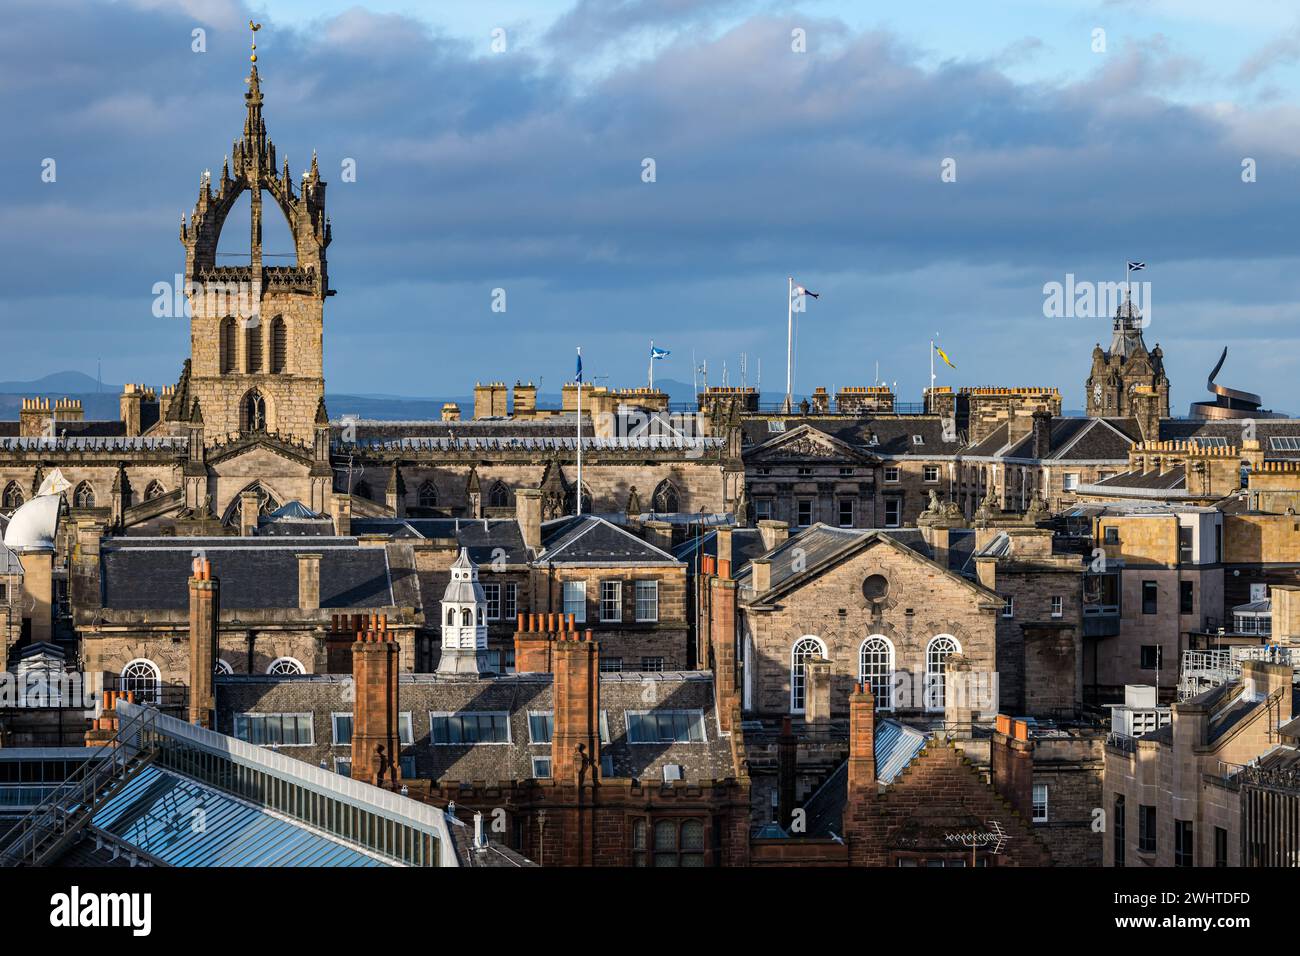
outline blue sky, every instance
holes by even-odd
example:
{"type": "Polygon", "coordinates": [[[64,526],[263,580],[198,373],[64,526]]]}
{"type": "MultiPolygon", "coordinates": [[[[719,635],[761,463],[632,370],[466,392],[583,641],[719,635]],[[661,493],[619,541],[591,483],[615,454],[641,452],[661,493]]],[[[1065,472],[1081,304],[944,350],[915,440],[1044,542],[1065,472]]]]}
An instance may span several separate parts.
{"type": "MultiPolygon", "coordinates": [[[[625,386],[643,383],[649,339],[673,351],[656,375],[691,380],[691,354],[737,381],[741,352],[772,398],[784,388],[785,280],[790,272],[822,295],[801,319],[796,390],[870,383],[876,370],[912,402],[926,383],[928,341],[935,332],[958,366],[941,384],[1059,384],[1069,407],[1080,407],[1092,344],[1108,338],[1109,320],[1044,318],[1044,282],[1122,280],[1127,258],[1145,259],[1153,309],[1147,343],[1163,345],[1178,412],[1203,395],[1204,376],[1227,344],[1224,382],[1263,393],[1267,405],[1299,412],[1300,11],[1283,2],[931,2],[926,4],[720,0],[486,0],[427,3],[15,0],[0,38],[0,106],[8,120],[0,162],[0,324],[9,380],[102,363],[106,381],[174,381],[189,345],[186,323],[151,316],[152,286],[182,268],[177,222],[194,203],[200,172],[217,169],[241,129],[249,15],[264,23],[258,47],[269,134],[296,169],[318,150],[335,230],[325,328],[329,390],[424,395],[466,393],[475,379],[540,379],[548,391],[572,371],[573,346],[582,344],[588,373],[625,386]],[[507,313],[491,312],[492,289],[506,289],[507,313]],[[57,160],[57,182],[41,182],[41,161],[57,160]],[[941,161],[956,159],[957,182],[940,181],[941,161]],[[194,28],[207,30],[207,52],[190,51],[194,28]],[[793,29],[807,32],[807,53],[791,51],[793,29]],[[1241,162],[1254,159],[1258,181],[1242,183],[1241,162]],[[344,160],[356,160],[356,183],[339,180],[344,160]],[[656,160],[656,182],[641,182],[644,158],[656,160]],[[505,30],[506,52],[490,49],[495,28],[505,30]],[[1105,52],[1093,51],[1095,29],[1105,30],[1105,52]]],[[[244,231],[236,224],[222,250],[238,250],[244,231]]]]}

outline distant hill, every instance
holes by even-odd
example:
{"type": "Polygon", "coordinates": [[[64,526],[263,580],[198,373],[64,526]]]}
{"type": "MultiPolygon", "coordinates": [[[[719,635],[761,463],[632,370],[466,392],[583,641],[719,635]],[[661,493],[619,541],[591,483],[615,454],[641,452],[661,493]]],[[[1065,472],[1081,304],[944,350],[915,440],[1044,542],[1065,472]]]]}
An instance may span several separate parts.
{"type": "Polygon", "coordinates": [[[60,395],[105,393],[116,396],[122,391],[119,385],[97,382],[95,378],[78,371],[61,371],[30,381],[16,381],[0,382],[0,393],[18,393],[30,396],[56,393],[60,395]]]}

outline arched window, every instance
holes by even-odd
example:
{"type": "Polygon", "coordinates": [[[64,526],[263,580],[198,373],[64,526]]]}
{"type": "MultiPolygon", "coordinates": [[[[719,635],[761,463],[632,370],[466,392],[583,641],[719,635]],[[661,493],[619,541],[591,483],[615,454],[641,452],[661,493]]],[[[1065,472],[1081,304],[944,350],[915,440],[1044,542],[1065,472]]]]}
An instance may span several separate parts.
{"type": "Polygon", "coordinates": [[[277,316],[270,322],[270,371],[275,374],[283,374],[287,368],[287,355],[288,351],[287,328],[284,320],[281,316],[277,316]]]}
{"type": "Polygon", "coordinates": [[[941,634],[933,637],[927,646],[926,657],[926,680],[925,699],[927,710],[942,711],[946,704],[946,661],[951,655],[961,653],[960,645],[952,635],[941,634]]]}
{"type": "Polygon", "coordinates": [[[291,657],[280,657],[271,662],[266,671],[267,675],[302,675],[306,673],[304,665],[299,661],[291,657]]]}
{"type": "Polygon", "coordinates": [[[874,697],[877,710],[893,710],[893,695],[894,650],[890,641],[882,635],[870,635],[861,645],[859,659],[859,683],[869,686],[874,697]]]}
{"type": "Polygon", "coordinates": [[[655,512],[668,513],[676,513],[679,509],[679,500],[677,490],[671,481],[666,479],[658,484],[652,498],[652,508],[655,512]]]}
{"type": "Polygon", "coordinates": [[[455,608],[448,608],[447,615],[447,620],[446,622],[448,626],[454,626],[456,617],[455,608]]]}
{"type": "Polygon", "coordinates": [[[222,320],[219,335],[219,365],[221,373],[229,373],[235,371],[237,348],[236,319],[229,316],[222,320]]]}
{"type": "Polygon", "coordinates": [[[509,492],[506,486],[502,482],[498,481],[494,483],[489,492],[488,501],[488,506],[496,508],[508,507],[509,503],[509,492]]]}
{"type": "Polygon", "coordinates": [[[16,481],[10,481],[4,488],[3,495],[0,499],[0,509],[7,511],[11,511],[16,509],[24,503],[24,496],[21,488],[16,481]]]}
{"type": "Polygon", "coordinates": [[[133,693],[136,703],[159,704],[161,677],[160,669],[149,659],[134,659],[126,664],[120,673],[120,689],[124,692],[133,693]]]}
{"type": "Polygon", "coordinates": [[[481,627],[485,622],[485,612],[483,607],[479,607],[477,610],[477,622],[481,627]]]}
{"type": "Polygon", "coordinates": [[[426,480],[421,485],[418,491],[418,503],[421,508],[435,508],[437,505],[437,494],[435,484],[430,480],[426,480]]]}
{"type": "Polygon", "coordinates": [[[94,490],[88,482],[83,481],[75,488],[73,497],[74,507],[81,509],[95,508],[96,500],[94,490]]]}
{"type": "Polygon", "coordinates": [[[473,626],[473,616],[471,610],[467,608],[462,610],[461,617],[461,626],[473,626]]]}
{"type": "Polygon", "coordinates": [[[263,327],[261,321],[255,318],[248,321],[245,327],[247,373],[260,373],[262,369],[262,339],[263,327]]]}
{"type": "Polygon", "coordinates": [[[161,497],[166,493],[160,481],[154,480],[147,487],[145,493],[145,501],[152,500],[161,497]]]}
{"type": "Polygon", "coordinates": [[[233,675],[233,669],[231,665],[224,660],[219,658],[216,662],[215,667],[215,674],[220,675],[233,675]]]}
{"type": "Polygon", "coordinates": [[[245,432],[258,432],[267,430],[267,416],[265,400],[259,391],[255,389],[247,393],[241,404],[241,430],[245,432]]]}
{"type": "Polygon", "coordinates": [[[795,642],[792,652],[790,677],[791,695],[791,713],[803,713],[806,708],[806,664],[809,659],[822,658],[826,656],[824,644],[817,637],[805,636],[795,642]]]}

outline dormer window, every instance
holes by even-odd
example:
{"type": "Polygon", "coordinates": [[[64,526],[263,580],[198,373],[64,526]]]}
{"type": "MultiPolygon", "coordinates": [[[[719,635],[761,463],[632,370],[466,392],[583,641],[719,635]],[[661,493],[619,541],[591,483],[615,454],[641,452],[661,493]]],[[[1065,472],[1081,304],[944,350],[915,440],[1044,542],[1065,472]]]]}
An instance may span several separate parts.
{"type": "Polygon", "coordinates": [[[915,433],[912,437],[912,442],[914,446],[919,446],[924,444],[924,440],[923,436],[915,433]]]}

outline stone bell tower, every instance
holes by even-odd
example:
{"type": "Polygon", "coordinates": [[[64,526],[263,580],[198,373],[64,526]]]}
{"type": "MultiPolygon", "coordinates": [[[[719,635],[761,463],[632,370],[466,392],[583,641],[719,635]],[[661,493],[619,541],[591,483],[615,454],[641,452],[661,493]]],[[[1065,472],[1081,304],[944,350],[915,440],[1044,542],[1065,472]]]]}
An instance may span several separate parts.
{"type": "Polygon", "coordinates": [[[263,97],[254,52],[248,77],[244,128],[214,185],[209,171],[202,174],[198,201],[189,220],[182,216],[179,237],[186,251],[185,280],[191,311],[192,355],[187,371],[189,396],[201,402],[207,439],[221,441],[240,434],[271,434],[300,445],[312,445],[317,410],[324,393],[322,342],[324,299],[329,295],[326,250],[332,236],[325,210],[326,185],[321,179],[315,156],[296,187],[287,158],[277,172],[275,147],[268,137],[262,114],[263,97]],[[245,191],[250,194],[249,257],[246,263],[217,258],[218,241],[235,202],[245,191]],[[270,196],[268,214],[285,216],[293,244],[292,256],[265,264],[262,240],[264,196],[270,196]]]}

